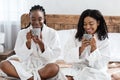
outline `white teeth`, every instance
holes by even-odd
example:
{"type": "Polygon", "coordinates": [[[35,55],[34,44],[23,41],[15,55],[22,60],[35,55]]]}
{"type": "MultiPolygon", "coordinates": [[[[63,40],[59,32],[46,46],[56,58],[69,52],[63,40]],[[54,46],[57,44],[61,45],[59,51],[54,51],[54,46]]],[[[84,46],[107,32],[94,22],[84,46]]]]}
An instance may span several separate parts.
{"type": "Polygon", "coordinates": [[[89,33],[91,33],[93,31],[90,29],[86,31],[89,33]]]}
{"type": "Polygon", "coordinates": [[[87,30],[89,32],[93,30],[87,30]]]}

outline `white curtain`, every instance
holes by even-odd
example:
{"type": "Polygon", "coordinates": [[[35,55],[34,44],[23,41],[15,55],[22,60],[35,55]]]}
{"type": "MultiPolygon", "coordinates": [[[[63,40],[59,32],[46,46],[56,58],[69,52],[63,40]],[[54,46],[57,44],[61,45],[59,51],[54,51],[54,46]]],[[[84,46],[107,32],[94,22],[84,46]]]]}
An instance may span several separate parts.
{"type": "Polygon", "coordinates": [[[22,2],[23,4],[22,0],[0,0],[0,32],[4,32],[5,34],[5,42],[4,46],[6,50],[10,50],[14,48],[14,45],[16,40],[17,34],[20,29],[20,17],[23,10],[22,9],[22,2]]]}

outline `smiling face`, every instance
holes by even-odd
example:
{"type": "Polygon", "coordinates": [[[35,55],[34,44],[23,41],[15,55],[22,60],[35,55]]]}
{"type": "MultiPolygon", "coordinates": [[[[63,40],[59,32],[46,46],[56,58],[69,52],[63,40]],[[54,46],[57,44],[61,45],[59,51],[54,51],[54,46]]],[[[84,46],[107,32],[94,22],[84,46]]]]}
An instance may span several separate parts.
{"type": "Polygon", "coordinates": [[[90,34],[94,34],[96,31],[99,25],[99,22],[95,19],[91,17],[87,16],[88,17],[84,18],[84,28],[86,33],[90,34]]]}
{"type": "Polygon", "coordinates": [[[44,20],[44,15],[42,11],[38,10],[35,10],[31,12],[30,15],[30,21],[33,28],[41,28],[43,26],[44,20]]]}

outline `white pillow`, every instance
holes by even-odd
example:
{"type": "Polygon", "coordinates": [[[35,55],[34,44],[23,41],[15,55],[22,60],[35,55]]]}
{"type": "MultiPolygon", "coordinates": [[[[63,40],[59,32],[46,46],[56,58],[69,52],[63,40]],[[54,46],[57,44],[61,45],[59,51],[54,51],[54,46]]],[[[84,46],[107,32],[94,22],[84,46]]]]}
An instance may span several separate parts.
{"type": "Polygon", "coordinates": [[[60,30],[56,32],[58,33],[60,40],[61,46],[63,49],[66,43],[67,40],[68,42],[68,39],[71,33],[72,33],[77,29],[70,29],[68,30],[60,30]]]}
{"type": "Polygon", "coordinates": [[[0,32],[0,52],[4,52],[4,46],[1,44],[4,44],[5,38],[5,33],[0,32]]]}
{"type": "Polygon", "coordinates": [[[62,60],[60,59],[64,60],[65,55],[64,50],[65,45],[67,42],[73,31],[74,33],[75,29],[70,29],[68,30],[60,30],[56,32],[58,33],[60,40],[62,52],[61,55],[58,59],[62,60]]]}
{"type": "Polygon", "coordinates": [[[120,33],[109,33],[108,36],[109,36],[110,46],[111,50],[110,48],[111,54],[111,60],[114,61],[120,61],[120,33]]]}
{"type": "Polygon", "coordinates": [[[0,32],[0,44],[3,44],[5,39],[5,33],[0,32]]]}
{"type": "Polygon", "coordinates": [[[4,48],[3,45],[0,44],[0,53],[4,52],[4,48]]]}

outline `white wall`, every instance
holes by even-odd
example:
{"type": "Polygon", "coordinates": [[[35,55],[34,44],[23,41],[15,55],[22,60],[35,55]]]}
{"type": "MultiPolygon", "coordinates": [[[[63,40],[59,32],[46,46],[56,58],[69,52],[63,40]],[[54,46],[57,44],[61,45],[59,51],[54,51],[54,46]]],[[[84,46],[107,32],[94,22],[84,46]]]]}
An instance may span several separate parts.
{"type": "Polygon", "coordinates": [[[24,12],[28,12],[31,7],[32,6],[36,4],[40,4],[41,5],[45,8],[46,12],[46,13],[51,14],[79,14],[77,15],[81,14],[82,11],[89,8],[93,9],[97,9],[101,11],[104,15],[112,15],[119,16],[120,14],[120,0],[23,0],[24,6],[23,4],[24,9],[25,7],[24,12]]]}

